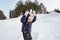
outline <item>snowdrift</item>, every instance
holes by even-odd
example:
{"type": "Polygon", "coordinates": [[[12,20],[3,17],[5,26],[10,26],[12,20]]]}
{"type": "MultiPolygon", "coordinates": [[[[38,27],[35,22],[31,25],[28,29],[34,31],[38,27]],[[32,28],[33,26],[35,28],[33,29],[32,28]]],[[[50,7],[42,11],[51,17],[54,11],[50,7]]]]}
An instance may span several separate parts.
{"type": "MultiPolygon", "coordinates": [[[[50,12],[50,14],[37,14],[37,20],[34,24],[33,22],[32,29],[32,33],[31,31],[33,39],[31,40],[60,40],[60,14],[55,12],[50,12]]],[[[0,40],[23,40],[21,29],[22,25],[20,21],[20,20],[22,16],[20,16],[17,18],[10,19],[4,20],[0,20],[0,40]]]]}

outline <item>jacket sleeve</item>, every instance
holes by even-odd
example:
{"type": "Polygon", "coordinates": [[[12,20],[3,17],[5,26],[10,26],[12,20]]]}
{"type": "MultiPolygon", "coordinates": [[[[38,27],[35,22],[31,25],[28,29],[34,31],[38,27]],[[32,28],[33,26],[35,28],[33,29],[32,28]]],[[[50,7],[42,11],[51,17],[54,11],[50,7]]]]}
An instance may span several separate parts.
{"type": "Polygon", "coordinates": [[[24,14],[21,19],[21,23],[25,23],[26,21],[26,16],[24,14]]]}
{"type": "Polygon", "coordinates": [[[32,22],[33,24],[36,20],[36,16],[35,16],[32,22]]]}

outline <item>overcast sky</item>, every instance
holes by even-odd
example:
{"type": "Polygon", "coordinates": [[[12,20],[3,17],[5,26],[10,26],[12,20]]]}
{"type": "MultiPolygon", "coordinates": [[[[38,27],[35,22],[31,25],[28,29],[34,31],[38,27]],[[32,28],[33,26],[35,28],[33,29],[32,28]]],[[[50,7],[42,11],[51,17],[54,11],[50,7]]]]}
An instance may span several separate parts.
{"type": "MultiPolygon", "coordinates": [[[[9,16],[9,11],[15,8],[16,4],[18,0],[0,0],[0,11],[1,9],[8,18],[9,16]]],[[[46,7],[48,11],[51,11],[55,9],[56,8],[60,9],[60,0],[38,0],[40,4],[42,2],[46,7]]],[[[27,0],[22,0],[25,2],[27,0]]],[[[30,0],[33,1],[35,0],[30,0]]]]}

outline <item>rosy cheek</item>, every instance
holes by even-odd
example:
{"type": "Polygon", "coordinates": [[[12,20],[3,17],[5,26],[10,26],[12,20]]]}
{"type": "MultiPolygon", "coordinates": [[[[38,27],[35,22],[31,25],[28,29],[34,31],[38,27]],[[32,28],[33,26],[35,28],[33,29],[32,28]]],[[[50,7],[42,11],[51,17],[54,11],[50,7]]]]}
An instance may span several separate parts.
{"type": "Polygon", "coordinates": [[[28,22],[32,22],[32,20],[30,19],[28,19],[28,22]]]}

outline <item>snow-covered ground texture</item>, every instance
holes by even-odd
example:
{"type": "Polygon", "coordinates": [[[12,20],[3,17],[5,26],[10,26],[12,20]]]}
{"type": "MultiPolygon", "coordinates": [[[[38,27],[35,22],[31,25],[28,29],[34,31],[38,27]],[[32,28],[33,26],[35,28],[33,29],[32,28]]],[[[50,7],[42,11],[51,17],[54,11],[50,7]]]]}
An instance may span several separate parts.
{"type": "MultiPolygon", "coordinates": [[[[32,29],[32,33],[31,31],[32,35],[32,40],[60,40],[60,14],[55,12],[51,12],[50,14],[37,14],[37,20],[34,24],[33,22],[32,29]]],[[[10,19],[4,20],[0,20],[0,40],[23,40],[22,31],[21,33],[22,23],[21,24],[20,20],[22,16],[20,16],[17,18],[10,19]]]]}

